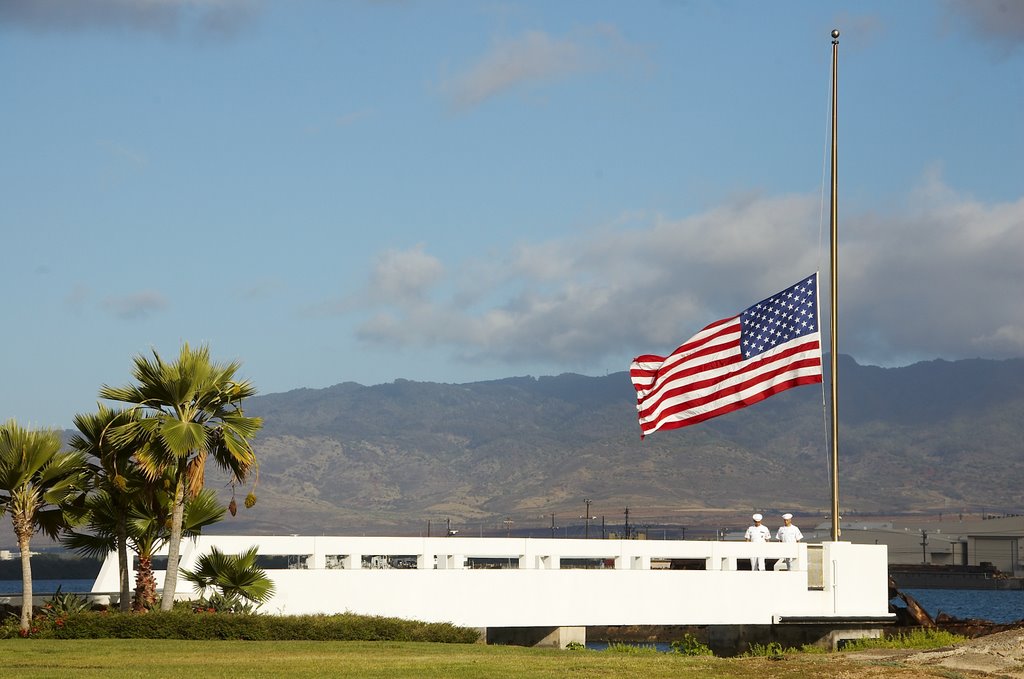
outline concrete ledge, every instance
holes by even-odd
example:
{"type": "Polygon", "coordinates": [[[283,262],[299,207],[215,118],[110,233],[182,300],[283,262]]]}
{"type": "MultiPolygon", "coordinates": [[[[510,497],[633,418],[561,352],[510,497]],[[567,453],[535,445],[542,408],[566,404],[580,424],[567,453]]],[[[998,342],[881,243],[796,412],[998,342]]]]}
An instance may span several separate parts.
{"type": "Polygon", "coordinates": [[[487,644],[559,648],[564,649],[571,643],[586,644],[586,627],[487,627],[484,636],[487,644]]]}
{"type": "Polygon", "coordinates": [[[857,625],[872,624],[892,624],[896,622],[896,616],[893,612],[879,616],[774,616],[774,624],[785,625],[827,625],[835,627],[851,624],[857,625]]]}
{"type": "Polygon", "coordinates": [[[847,642],[862,639],[879,639],[883,637],[883,632],[882,628],[862,628],[858,629],[841,629],[833,630],[820,641],[818,645],[824,645],[834,651],[841,650],[847,642]]]}
{"type": "Polygon", "coordinates": [[[865,638],[881,638],[884,628],[878,623],[871,624],[866,622],[858,624],[846,621],[833,621],[828,623],[818,623],[759,625],[716,625],[707,627],[707,643],[717,655],[725,656],[738,655],[747,651],[752,644],[765,644],[776,642],[785,647],[799,647],[805,645],[811,645],[825,648],[833,651],[838,650],[848,641],[865,638]]]}

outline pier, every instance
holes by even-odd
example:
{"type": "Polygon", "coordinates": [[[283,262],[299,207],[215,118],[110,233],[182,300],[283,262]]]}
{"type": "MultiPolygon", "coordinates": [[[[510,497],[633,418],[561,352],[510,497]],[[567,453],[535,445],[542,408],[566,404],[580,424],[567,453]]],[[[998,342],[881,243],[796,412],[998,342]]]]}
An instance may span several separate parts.
{"type": "MultiPolygon", "coordinates": [[[[267,614],[327,614],[348,612],[478,627],[489,642],[561,645],[584,640],[587,626],[707,626],[730,638],[760,628],[840,632],[843,638],[879,635],[883,626],[895,620],[889,610],[886,546],[830,542],[819,544],[667,540],[663,541],[511,538],[306,536],[204,536],[182,543],[181,567],[193,568],[197,559],[214,545],[226,553],[240,553],[257,544],[261,557],[274,557],[287,566],[266,571],[277,587],[273,598],[260,609],[267,614]],[[763,555],[774,570],[748,571],[751,556],[763,555]]],[[[117,555],[108,556],[93,587],[92,597],[117,601],[117,555]]],[[[190,583],[179,578],[177,598],[196,598],[190,583]]],[[[157,570],[157,585],[162,586],[164,572],[157,570]]]]}

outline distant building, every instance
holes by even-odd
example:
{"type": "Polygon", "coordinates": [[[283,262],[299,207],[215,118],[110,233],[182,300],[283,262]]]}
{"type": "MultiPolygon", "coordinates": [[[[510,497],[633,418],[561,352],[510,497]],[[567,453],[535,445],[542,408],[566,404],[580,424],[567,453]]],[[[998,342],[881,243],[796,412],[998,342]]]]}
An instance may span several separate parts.
{"type": "MultiPolygon", "coordinates": [[[[21,558],[21,551],[13,552],[9,550],[0,550],[0,561],[12,560],[21,558]]],[[[29,551],[29,556],[35,556],[39,552],[29,551]]]]}
{"type": "MultiPolygon", "coordinates": [[[[989,564],[1007,575],[1024,576],[1024,564],[1020,547],[1024,537],[1024,515],[1005,516],[965,521],[958,520],[955,516],[952,520],[938,521],[901,525],[895,522],[842,522],[840,540],[859,544],[884,544],[888,546],[888,559],[890,564],[913,564],[982,566],[989,564]]],[[[812,543],[828,539],[830,524],[822,524],[815,527],[813,534],[806,539],[812,543]]]]}

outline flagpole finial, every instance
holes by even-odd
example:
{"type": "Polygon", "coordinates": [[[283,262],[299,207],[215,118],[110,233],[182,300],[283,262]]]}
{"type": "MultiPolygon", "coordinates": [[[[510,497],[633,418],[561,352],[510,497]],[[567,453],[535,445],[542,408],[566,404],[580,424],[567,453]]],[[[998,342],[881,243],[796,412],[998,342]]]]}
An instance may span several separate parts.
{"type": "Polygon", "coordinates": [[[833,29],[831,33],[831,37],[833,38],[833,42],[838,42],[838,39],[840,35],[840,31],[837,29],[833,29]]]}

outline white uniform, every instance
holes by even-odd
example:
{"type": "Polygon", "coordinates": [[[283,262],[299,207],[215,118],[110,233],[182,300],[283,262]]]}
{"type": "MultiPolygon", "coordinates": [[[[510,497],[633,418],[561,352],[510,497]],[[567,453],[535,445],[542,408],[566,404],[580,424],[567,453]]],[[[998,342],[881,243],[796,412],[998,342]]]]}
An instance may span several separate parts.
{"type": "Polygon", "coordinates": [[[785,543],[796,542],[802,539],[803,536],[800,530],[796,525],[791,524],[788,526],[784,525],[777,528],[776,537],[777,540],[785,543]]]}
{"type": "MultiPolygon", "coordinates": [[[[791,523],[788,525],[784,525],[779,527],[776,532],[776,539],[784,543],[795,543],[803,538],[802,531],[795,525],[791,523]]],[[[787,558],[782,560],[785,562],[787,570],[792,570],[794,559],[787,558]]]]}
{"type": "MultiPolygon", "coordinates": [[[[765,525],[750,525],[745,534],[745,540],[754,543],[762,543],[770,541],[771,537],[771,532],[765,525]]],[[[764,570],[764,558],[761,556],[751,556],[751,563],[752,570],[764,570]]]]}

